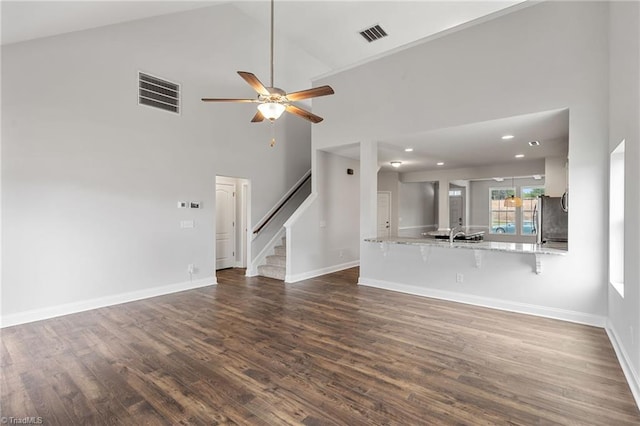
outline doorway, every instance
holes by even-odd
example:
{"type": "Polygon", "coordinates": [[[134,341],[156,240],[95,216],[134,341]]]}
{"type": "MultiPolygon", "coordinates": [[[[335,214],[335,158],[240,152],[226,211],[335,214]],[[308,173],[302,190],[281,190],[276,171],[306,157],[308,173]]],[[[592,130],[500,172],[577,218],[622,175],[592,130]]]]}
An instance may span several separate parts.
{"type": "Polygon", "coordinates": [[[216,195],[215,230],[216,270],[235,267],[246,267],[250,252],[249,226],[250,208],[250,183],[248,179],[220,176],[216,176],[216,195]]]}
{"type": "Polygon", "coordinates": [[[379,191],[377,195],[377,237],[390,237],[391,203],[391,192],[387,191],[379,191]]]}

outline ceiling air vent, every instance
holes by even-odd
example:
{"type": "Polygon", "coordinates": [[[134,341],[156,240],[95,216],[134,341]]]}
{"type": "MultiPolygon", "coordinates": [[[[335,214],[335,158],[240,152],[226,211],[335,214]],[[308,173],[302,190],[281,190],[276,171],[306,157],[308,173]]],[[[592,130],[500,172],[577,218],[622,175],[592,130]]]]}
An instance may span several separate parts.
{"type": "Polygon", "coordinates": [[[139,89],[138,98],[139,104],[157,108],[179,114],[180,112],[180,85],[140,72],[138,74],[139,89]]]}
{"type": "Polygon", "coordinates": [[[361,36],[367,40],[368,42],[372,42],[379,39],[387,36],[388,34],[382,29],[380,25],[376,25],[366,29],[359,32],[361,36]]]}

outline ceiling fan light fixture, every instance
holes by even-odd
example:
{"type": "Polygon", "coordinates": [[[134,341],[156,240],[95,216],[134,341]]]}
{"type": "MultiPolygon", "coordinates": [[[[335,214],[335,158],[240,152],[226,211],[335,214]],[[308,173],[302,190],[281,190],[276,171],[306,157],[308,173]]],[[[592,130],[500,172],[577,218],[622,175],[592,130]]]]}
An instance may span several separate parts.
{"type": "Polygon", "coordinates": [[[265,118],[271,121],[273,121],[279,118],[285,110],[286,108],[284,104],[273,102],[264,102],[266,103],[259,104],[257,108],[264,117],[265,118]]]}

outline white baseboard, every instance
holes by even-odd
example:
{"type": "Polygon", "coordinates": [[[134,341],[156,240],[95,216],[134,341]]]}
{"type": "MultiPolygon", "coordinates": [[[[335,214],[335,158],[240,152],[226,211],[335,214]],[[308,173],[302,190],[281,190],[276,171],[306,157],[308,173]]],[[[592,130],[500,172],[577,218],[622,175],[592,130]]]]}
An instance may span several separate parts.
{"type": "Polygon", "coordinates": [[[632,363],[628,355],[621,344],[617,333],[613,325],[609,319],[605,329],[610,340],[629,386],[637,406],[640,407],[640,377],[634,368],[632,363]]]}
{"type": "Polygon", "coordinates": [[[606,324],[606,317],[579,312],[508,301],[441,290],[411,285],[360,277],[358,284],[373,287],[415,295],[445,300],[479,306],[555,319],[604,328],[606,324]]]}
{"type": "Polygon", "coordinates": [[[335,265],[299,274],[291,275],[288,274],[285,278],[285,283],[293,283],[301,281],[323,275],[336,272],[347,269],[359,266],[359,260],[348,262],[341,264],[335,265]]]}
{"type": "Polygon", "coordinates": [[[214,276],[206,278],[173,284],[98,298],[38,309],[31,310],[2,316],[0,328],[2,328],[47,319],[103,307],[115,305],[183,291],[217,284],[217,280],[214,276]]]}

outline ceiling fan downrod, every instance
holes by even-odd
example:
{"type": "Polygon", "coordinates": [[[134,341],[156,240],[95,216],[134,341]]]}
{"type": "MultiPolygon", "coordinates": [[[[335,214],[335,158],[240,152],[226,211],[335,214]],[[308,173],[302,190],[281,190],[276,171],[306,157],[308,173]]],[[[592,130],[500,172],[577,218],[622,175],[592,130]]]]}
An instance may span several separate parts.
{"type": "Polygon", "coordinates": [[[275,87],[274,82],[274,0],[271,0],[271,17],[270,28],[271,26],[270,33],[270,87],[275,87]]]}

